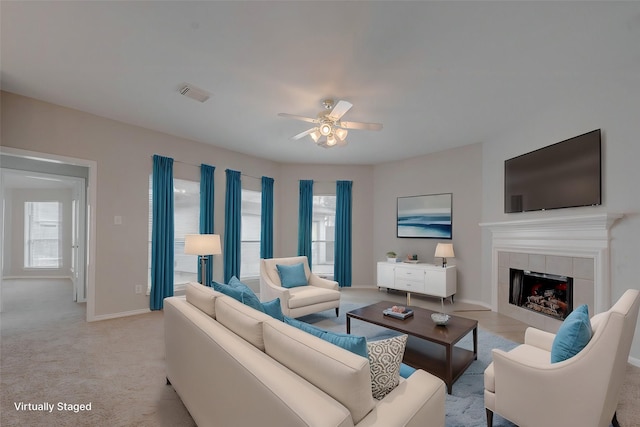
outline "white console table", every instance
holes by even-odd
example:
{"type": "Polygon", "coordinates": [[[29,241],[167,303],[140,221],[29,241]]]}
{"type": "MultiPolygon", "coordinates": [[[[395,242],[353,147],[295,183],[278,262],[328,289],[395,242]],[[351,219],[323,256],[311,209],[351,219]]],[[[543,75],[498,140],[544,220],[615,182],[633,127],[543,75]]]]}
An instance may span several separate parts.
{"type": "Polygon", "coordinates": [[[410,293],[416,293],[439,297],[442,299],[451,297],[451,301],[453,304],[453,297],[457,290],[456,269],[455,265],[444,267],[437,265],[421,263],[414,264],[408,263],[377,262],[377,287],[382,288],[401,290],[407,292],[408,300],[408,306],[410,301],[410,293]]]}

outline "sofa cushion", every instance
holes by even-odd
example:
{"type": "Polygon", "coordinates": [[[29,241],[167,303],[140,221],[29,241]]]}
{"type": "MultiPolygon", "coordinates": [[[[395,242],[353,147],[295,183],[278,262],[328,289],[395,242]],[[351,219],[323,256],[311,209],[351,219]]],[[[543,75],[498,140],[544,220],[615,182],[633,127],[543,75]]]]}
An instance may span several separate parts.
{"type": "Polygon", "coordinates": [[[186,301],[193,305],[215,319],[215,303],[216,296],[221,295],[213,289],[194,282],[191,282],[186,284],[186,301]]]}
{"type": "Polygon", "coordinates": [[[262,311],[267,314],[276,319],[284,322],[284,317],[282,312],[280,300],[279,298],[275,298],[274,300],[266,302],[261,302],[262,311]]]}
{"type": "Polygon", "coordinates": [[[394,337],[376,341],[367,342],[371,373],[371,388],[373,397],[379,400],[383,398],[395,388],[399,383],[399,374],[402,361],[408,336],[406,334],[394,337]]]}
{"type": "MultiPolygon", "coordinates": [[[[549,352],[536,346],[526,344],[522,344],[509,351],[509,353],[514,358],[521,361],[522,363],[534,365],[542,365],[549,364],[549,352]]],[[[491,392],[495,392],[495,378],[494,365],[492,361],[486,369],[484,373],[484,389],[491,392]]]]}
{"type": "Polygon", "coordinates": [[[350,411],[354,424],[359,423],[364,416],[372,410],[375,404],[371,392],[371,383],[369,367],[369,361],[365,358],[345,350],[285,323],[273,319],[263,323],[264,331],[265,352],[273,358],[331,396],[344,406],[350,411]]]}
{"type": "Polygon", "coordinates": [[[351,352],[366,358],[368,357],[366,337],[357,336],[349,334],[345,334],[328,331],[322,329],[290,317],[285,316],[284,319],[285,323],[289,324],[301,330],[302,330],[345,349],[351,352]]]}
{"type": "Polygon", "coordinates": [[[296,263],[298,264],[288,265],[277,264],[276,267],[278,271],[280,278],[282,287],[288,288],[292,288],[302,286],[306,286],[308,282],[305,272],[304,265],[303,263],[296,263]]]}
{"type": "Polygon", "coordinates": [[[592,336],[592,332],[587,305],[581,305],[569,314],[560,327],[554,339],[551,350],[551,363],[561,362],[574,356],[582,350],[588,343],[592,336]]]}
{"type": "Polygon", "coordinates": [[[262,323],[273,318],[262,312],[256,310],[232,298],[221,296],[223,297],[216,298],[215,303],[216,320],[221,324],[259,349],[264,351],[264,344],[262,323]]]}

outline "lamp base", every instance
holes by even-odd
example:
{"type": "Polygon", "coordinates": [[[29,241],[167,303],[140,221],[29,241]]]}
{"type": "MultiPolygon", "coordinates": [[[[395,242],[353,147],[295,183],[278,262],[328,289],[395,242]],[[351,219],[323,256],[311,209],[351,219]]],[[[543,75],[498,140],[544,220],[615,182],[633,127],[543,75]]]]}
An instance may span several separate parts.
{"type": "Polygon", "coordinates": [[[446,268],[447,264],[446,258],[443,258],[442,261],[442,267],[445,268],[446,268]]]}
{"type": "Polygon", "coordinates": [[[207,286],[205,282],[206,280],[206,260],[205,256],[200,255],[201,272],[200,281],[201,284],[207,286]]]}

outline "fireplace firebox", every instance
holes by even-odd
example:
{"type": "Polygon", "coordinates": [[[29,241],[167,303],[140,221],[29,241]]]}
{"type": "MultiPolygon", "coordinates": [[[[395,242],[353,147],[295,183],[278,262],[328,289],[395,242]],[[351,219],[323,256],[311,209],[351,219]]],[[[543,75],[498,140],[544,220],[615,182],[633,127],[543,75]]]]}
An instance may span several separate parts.
{"type": "Polygon", "coordinates": [[[569,313],[573,310],[573,278],[544,273],[540,273],[515,269],[510,269],[510,286],[509,303],[551,317],[555,319],[564,320],[569,313]]]}

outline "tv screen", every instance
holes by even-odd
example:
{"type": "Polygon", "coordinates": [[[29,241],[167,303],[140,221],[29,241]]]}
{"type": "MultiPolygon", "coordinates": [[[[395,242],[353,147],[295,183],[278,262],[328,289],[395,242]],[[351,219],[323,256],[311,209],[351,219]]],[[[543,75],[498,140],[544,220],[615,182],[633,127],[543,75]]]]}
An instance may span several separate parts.
{"type": "Polygon", "coordinates": [[[598,129],[505,161],[505,213],[509,213],[563,208],[596,205],[601,205],[601,130],[598,129]]]}

